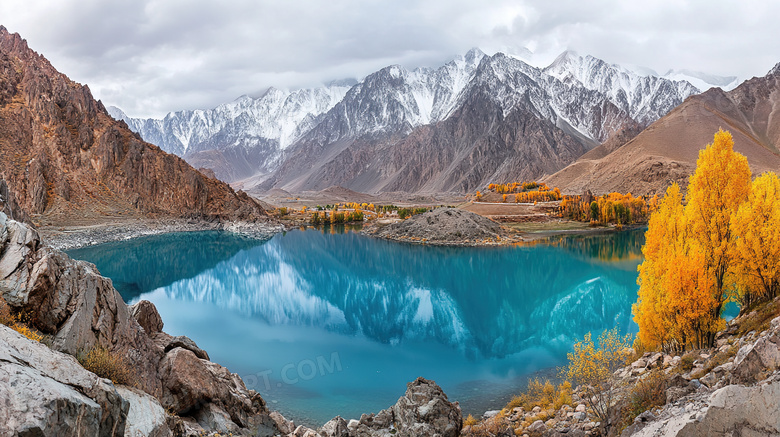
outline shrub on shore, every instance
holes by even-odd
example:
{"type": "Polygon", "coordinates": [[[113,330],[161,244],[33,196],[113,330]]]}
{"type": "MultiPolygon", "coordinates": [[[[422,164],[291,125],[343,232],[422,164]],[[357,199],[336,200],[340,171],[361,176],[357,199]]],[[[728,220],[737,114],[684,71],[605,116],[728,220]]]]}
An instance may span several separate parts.
{"type": "Polygon", "coordinates": [[[525,392],[513,398],[505,407],[508,411],[521,406],[525,411],[530,411],[536,406],[546,409],[552,408],[556,410],[560,409],[563,405],[568,405],[572,403],[572,386],[568,381],[564,381],[556,386],[549,379],[541,380],[537,378],[528,381],[528,386],[525,392]]]}
{"type": "Polygon", "coordinates": [[[81,353],[77,356],[78,361],[84,368],[101,377],[109,379],[116,384],[131,385],[133,378],[133,373],[124,357],[116,352],[112,352],[100,345],[96,345],[87,352],[81,353]]]}
{"type": "Polygon", "coordinates": [[[22,315],[12,314],[10,307],[4,299],[0,296],[0,323],[7,326],[23,335],[29,339],[40,342],[43,338],[43,336],[35,330],[31,328],[26,321],[26,317],[22,315]]]}

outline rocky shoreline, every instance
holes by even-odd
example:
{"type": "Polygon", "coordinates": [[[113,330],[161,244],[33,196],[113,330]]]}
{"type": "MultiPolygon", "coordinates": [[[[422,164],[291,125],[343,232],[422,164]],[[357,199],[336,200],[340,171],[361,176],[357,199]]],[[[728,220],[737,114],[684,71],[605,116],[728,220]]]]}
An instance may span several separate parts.
{"type": "Polygon", "coordinates": [[[603,422],[589,409],[580,389],[573,390],[571,403],[555,409],[538,405],[527,411],[521,407],[491,412],[477,422],[464,427],[462,436],[538,436],[547,437],[570,436],[606,436],[687,437],[711,435],[780,436],[780,297],[765,307],[734,319],[718,334],[713,348],[674,354],[648,351],[613,373],[616,403],[608,409],[609,417],[603,422]],[[655,399],[646,405],[648,394],[655,399]],[[644,406],[637,411],[637,404],[644,406]]]}
{"type": "Polygon", "coordinates": [[[278,233],[285,231],[285,227],[281,224],[269,221],[259,222],[228,222],[178,219],[137,219],[83,226],[57,227],[43,227],[37,230],[45,244],[55,249],[62,250],[67,250],[115,241],[121,241],[146,236],[178,232],[192,232],[218,230],[231,232],[252,238],[263,240],[269,239],[278,233]]]}

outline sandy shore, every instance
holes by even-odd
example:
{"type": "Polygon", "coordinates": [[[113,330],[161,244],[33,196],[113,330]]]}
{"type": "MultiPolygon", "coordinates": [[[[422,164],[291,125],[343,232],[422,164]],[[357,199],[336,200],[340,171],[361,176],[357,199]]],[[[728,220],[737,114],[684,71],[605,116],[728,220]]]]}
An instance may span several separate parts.
{"type": "Polygon", "coordinates": [[[42,227],[38,229],[43,242],[47,245],[56,249],[65,250],[105,243],[115,241],[120,241],[145,236],[177,232],[189,232],[215,230],[227,231],[259,239],[270,239],[274,235],[285,230],[283,225],[273,222],[261,222],[255,223],[237,222],[225,223],[178,219],[130,219],[118,221],[87,225],[72,226],[42,227]]]}

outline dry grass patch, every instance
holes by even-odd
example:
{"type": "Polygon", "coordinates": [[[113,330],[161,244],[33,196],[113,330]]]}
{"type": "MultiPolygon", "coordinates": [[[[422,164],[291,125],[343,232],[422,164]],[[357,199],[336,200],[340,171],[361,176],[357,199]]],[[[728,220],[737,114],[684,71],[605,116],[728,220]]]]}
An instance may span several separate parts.
{"type": "Polygon", "coordinates": [[[39,342],[43,339],[43,336],[37,331],[31,328],[27,322],[28,318],[22,314],[13,314],[10,307],[4,299],[0,296],[0,323],[13,329],[31,340],[39,342]]]}
{"type": "Polygon", "coordinates": [[[572,389],[571,385],[567,380],[555,386],[549,379],[541,380],[536,378],[529,381],[528,386],[525,392],[515,397],[506,405],[505,409],[510,410],[517,407],[521,407],[526,411],[530,411],[536,406],[546,409],[552,408],[557,411],[564,405],[570,405],[572,402],[572,389]]]}
{"type": "Polygon", "coordinates": [[[97,345],[85,353],[80,353],[77,357],[78,361],[84,368],[101,377],[109,379],[116,384],[131,385],[134,380],[134,374],[127,362],[125,357],[102,346],[97,345]]]}

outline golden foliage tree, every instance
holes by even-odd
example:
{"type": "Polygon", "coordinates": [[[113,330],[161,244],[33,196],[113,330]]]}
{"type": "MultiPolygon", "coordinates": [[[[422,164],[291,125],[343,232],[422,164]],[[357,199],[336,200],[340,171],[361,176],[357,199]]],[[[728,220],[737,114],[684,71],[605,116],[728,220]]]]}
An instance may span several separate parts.
{"type": "Polygon", "coordinates": [[[639,298],[633,308],[634,318],[640,327],[639,341],[646,346],[678,350],[688,346],[703,347],[712,345],[715,333],[722,325],[721,313],[728,296],[727,285],[735,272],[734,261],[737,256],[734,241],[736,234],[732,218],[747,199],[750,188],[751,173],[745,157],[733,151],[733,141],[729,133],[721,130],[715,134],[713,142],[700,152],[695,173],[691,177],[685,207],[678,187],[675,183],[667,191],[666,196],[651,216],[643,250],[645,260],[639,267],[639,298]]]}
{"type": "Polygon", "coordinates": [[[713,143],[700,151],[695,173],[691,176],[687,196],[686,216],[691,227],[691,237],[700,247],[704,256],[705,268],[716,284],[712,291],[716,304],[713,308],[712,318],[719,318],[726,299],[726,278],[730,271],[736,254],[732,243],[733,231],[730,219],[747,199],[751,185],[751,173],[746,157],[733,151],[733,140],[730,133],[720,130],[715,134],[713,143]]]}
{"type": "Polygon", "coordinates": [[[732,225],[735,236],[736,261],[735,266],[738,291],[737,297],[743,308],[748,307],[757,300],[771,299],[777,296],[780,290],[780,180],[776,174],[770,172],[761,175],[753,181],[748,201],[741,205],[732,221],[732,225]]]}

